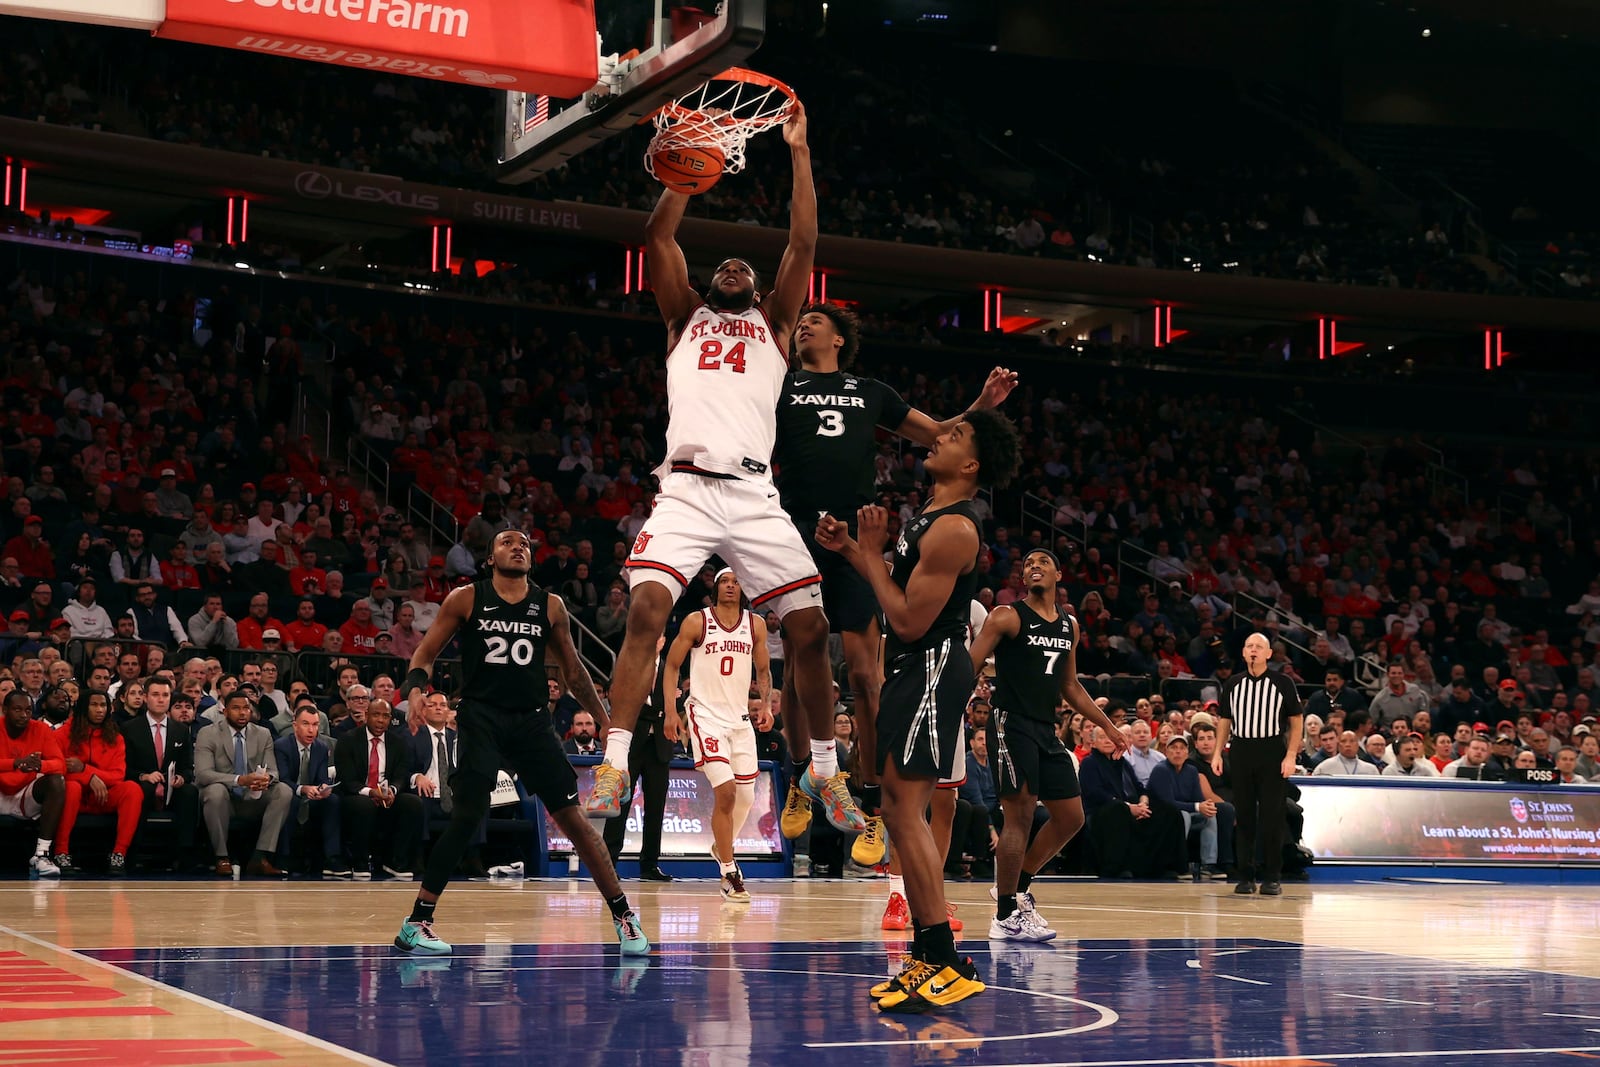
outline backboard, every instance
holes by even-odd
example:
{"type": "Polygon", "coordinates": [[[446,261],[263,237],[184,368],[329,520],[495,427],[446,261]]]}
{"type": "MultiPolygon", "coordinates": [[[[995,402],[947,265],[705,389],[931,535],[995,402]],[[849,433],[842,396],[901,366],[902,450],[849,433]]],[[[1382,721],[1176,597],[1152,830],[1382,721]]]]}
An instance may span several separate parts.
{"type": "MultiPolygon", "coordinates": [[[[739,65],[761,45],[765,29],[766,0],[721,0],[712,13],[679,6],[668,19],[663,12],[663,0],[653,0],[650,46],[618,55],[618,47],[599,39],[600,75],[595,85],[578,98],[563,101],[522,91],[502,92],[498,105],[500,138],[498,180],[516,185],[557,167],[579,153],[647,119],[654,111],[728,68],[739,65]]],[[[602,36],[608,21],[601,18],[602,36]]]]}

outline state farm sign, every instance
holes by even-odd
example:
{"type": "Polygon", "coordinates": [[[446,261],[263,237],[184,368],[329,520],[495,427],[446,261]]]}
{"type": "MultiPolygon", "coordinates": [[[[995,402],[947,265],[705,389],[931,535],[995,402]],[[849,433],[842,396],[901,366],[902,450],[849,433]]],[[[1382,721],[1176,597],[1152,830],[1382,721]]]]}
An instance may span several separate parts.
{"type": "Polygon", "coordinates": [[[594,85],[599,73],[593,0],[454,0],[446,5],[413,0],[168,0],[166,16],[156,35],[193,42],[422,77],[545,94],[561,98],[576,97],[594,85]]]}

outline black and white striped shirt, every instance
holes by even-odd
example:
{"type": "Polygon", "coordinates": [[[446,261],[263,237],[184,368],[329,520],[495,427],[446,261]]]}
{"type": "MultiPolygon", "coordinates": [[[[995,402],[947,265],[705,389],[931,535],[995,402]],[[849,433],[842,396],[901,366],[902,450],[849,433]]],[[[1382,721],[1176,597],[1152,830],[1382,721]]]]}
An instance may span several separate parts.
{"type": "Polygon", "coordinates": [[[1266,739],[1283,736],[1289,718],[1301,714],[1301,706],[1295,686],[1281,672],[1266,671],[1254,678],[1247,672],[1233,676],[1223,684],[1218,701],[1218,714],[1231,722],[1231,737],[1247,740],[1266,739]]]}

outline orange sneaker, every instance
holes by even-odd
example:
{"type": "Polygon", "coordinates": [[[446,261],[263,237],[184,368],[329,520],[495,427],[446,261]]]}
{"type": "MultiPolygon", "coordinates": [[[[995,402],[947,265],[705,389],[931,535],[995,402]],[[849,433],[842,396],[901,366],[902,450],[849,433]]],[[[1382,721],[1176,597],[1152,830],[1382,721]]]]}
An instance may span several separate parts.
{"type": "Polygon", "coordinates": [[[957,906],[947,901],[946,908],[948,919],[952,932],[960,932],[964,929],[964,925],[957,915],[957,906]]]}
{"type": "Polygon", "coordinates": [[[585,807],[586,812],[590,817],[613,818],[621,815],[623,802],[629,796],[629,777],[627,771],[602,763],[596,767],[593,788],[585,807]]]}
{"type": "Polygon", "coordinates": [[[908,929],[911,919],[908,903],[903,895],[897,892],[891,892],[883,916],[881,925],[882,929],[900,931],[908,929]]]}

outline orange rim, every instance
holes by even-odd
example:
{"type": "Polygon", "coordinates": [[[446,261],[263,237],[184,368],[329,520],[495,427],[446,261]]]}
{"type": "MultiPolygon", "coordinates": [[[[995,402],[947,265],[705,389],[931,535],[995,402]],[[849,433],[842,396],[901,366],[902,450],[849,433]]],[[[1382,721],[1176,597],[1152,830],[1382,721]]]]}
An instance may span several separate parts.
{"type": "MultiPolygon", "coordinates": [[[[716,81],[737,81],[777,90],[788,98],[788,104],[776,115],[762,122],[786,121],[797,102],[796,94],[787,84],[776,78],[761,72],[739,67],[733,67],[708,80],[707,84],[716,81]]],[[[639,123],[644,124],[659,114],[664,114],[675,123],[696,122],[704,124],[708,122],[726,126],[735,126],[752,122],[731,115],[711,117],[697,109],[684,106],[677,101],[670,101],[639,123]]]]}

